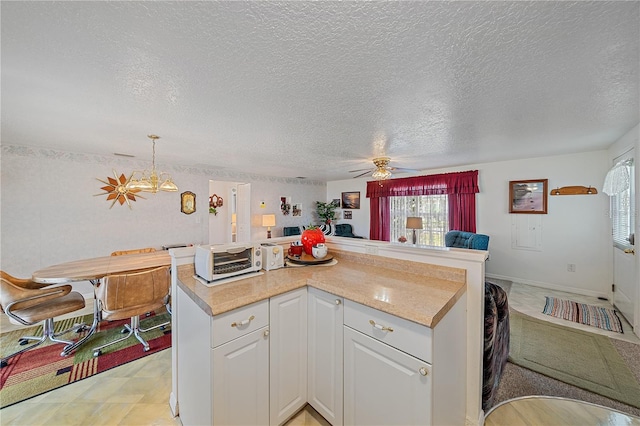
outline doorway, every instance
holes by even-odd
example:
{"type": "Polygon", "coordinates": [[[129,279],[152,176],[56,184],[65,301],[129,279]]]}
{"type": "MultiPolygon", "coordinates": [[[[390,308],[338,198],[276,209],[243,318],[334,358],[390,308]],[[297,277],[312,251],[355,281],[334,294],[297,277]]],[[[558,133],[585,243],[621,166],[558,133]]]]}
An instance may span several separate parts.
{"type": "Polygon", "coordinates": [[[610,196],[612,225],[614,280],[613,304],[634,328],[634,333],[640,336],[639,319],[640,287],[636,274],[635,241],[635,179],[634,150],[632,149],[614,160],[614,164],[621,165],[628,177],[628,184],[625,189],[610,196]]]}
{"type": "Polygon", "coordinates": [[[209,180],[209,195],[222,199],[222,206],[215,209],[215,213],[209,213],[209,244],[226,244],[250,241],[251,237],[250,219],[251,215],[250,209],[251,187],[251,183],[219,181],[215,181],[209,180]]]}

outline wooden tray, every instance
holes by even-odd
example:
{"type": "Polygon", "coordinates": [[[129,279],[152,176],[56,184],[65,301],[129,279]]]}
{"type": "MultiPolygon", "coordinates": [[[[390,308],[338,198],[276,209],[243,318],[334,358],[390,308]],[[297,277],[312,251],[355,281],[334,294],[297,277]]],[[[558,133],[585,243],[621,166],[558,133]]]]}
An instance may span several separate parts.
{"type": "Polygon", "coordinates": [[[303,265],[309,265],[329,263],[333,260],[333,255],[327,254],[323,259],[317,259],[311,255],[304,253],[299,257],[287,255],[287,260],[293,263],[303,265]]]}

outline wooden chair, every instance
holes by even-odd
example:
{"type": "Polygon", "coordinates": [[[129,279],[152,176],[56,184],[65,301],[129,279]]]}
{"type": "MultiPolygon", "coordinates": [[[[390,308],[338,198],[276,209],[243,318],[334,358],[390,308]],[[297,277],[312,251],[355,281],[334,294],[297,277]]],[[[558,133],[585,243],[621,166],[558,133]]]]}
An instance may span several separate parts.
{"type": "MultiPolygon", "coordinates": [[[[43,336],[24,336],[19,339],[20,345],[26,345],[35,339],[36,343],[0,359],[0,368],[6,366],[10,358],[38,346],[47,340],[58,343],[64,343],[67,347],[75,342],[56,338],[73,330],[78,332],[86,326],[82,323],[56,334],[54,330],[54,317],[85,308],[85,299],[79,292],[73,291],[71,285],[51,285],[36,283],[27,279],[20,279],[12,276],[4,271],[0,271],[0,306],[12,323],[23,325],[34,325],[43,320],[43,336]]],[[[61,355],[65,355],[64,351],[61,355]]]]}
{"type": "Polygon", "coordinates": [[[131,249],[129,250],[115,251],[111,253],[111,256],[115,256],[131,254],[146,253],[151,253],[156,252],[156,249],[151,247],[147,247],[149,248],[131,249]]]}
{"type": "Polygon", "coordinates": [[[104,348],[127,339],[133,335],[140,341],[145,351],[149,351],[149,345],[140,334],[166,325],[167,323],[161,324],[145,329],[140,327],[140,315],[156,310],[167,304],[170,296],[170,268],[165,266],[124,274],[117,274],[105,276],[95,288],[96,295],[102,318],[106,320],[117,320],[130,318],[131,322],[124,329],[129,332],[126,336],[93,349],[93,356],[99,356],[104,348]]]}

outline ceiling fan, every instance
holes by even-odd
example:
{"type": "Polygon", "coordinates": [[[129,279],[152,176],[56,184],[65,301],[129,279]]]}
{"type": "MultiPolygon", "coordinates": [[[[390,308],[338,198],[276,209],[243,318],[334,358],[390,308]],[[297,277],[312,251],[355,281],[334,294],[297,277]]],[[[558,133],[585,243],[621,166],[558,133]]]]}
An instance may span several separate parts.
{"type": "Polygon", "coordinates": [[[371,177],[376,180],[384,180],[389,179],[392,175],[392,171],[412,172],[416,172],[418,170],[404,168],[392,167],[389,166],[390,158],[388,157],[377,157],[372,160],[375,167],[367,169],[362,169],[349,171],[350,173],[363,172],[353,177],[354,178],[358,178],[367,174],[371,172],[371,177]]]}

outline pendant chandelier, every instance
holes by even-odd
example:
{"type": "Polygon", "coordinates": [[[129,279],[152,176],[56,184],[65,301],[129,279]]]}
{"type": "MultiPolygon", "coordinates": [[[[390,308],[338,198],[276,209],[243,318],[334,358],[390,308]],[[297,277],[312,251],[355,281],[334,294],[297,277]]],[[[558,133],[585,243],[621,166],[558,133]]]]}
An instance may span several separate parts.
{"type": "Polygon", "coordinates": [[[178,188],[169,174],[164,172],[158,173],[155,167],[155,141],[161,137],[152,134],[147,136],[152,140],[153,145],[152,168],[151,170],[137,171],[133,171],[129,180],[126,186],[129,190],[137,190],[154,193],[160,191],[177,192],[178,188]]]}

